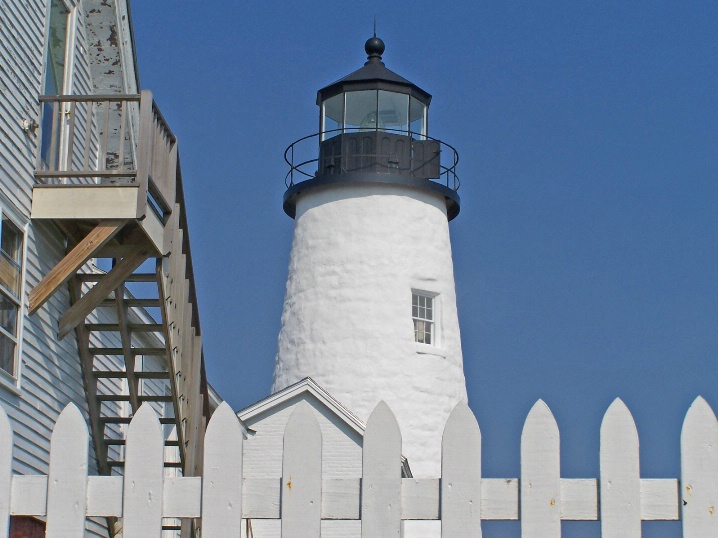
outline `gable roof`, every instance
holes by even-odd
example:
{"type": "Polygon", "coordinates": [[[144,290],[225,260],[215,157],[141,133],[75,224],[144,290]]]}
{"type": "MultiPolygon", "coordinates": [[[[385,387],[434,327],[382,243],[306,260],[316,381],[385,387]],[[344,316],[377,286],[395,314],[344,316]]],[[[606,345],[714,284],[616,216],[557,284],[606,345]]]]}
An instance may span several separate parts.
{"type": "Polygon", "coordinates": [[[311,394],[338,416],[358,434],[363,436],[366,424],[319,385],[309,376],[241,410],[236,413],[240,420],[246,422],[304,392],[311,394]]]}
{"type": "MultiPolygon", "coordinates": [[[[354,431],[363,438],[366,427],[365,423],[340,402],[319,385],[311,377],[307,377],[255,403],[236,412],[238,417],[243,425],[247,424],[260,415],[267,412],[289,400],[305,393],[313,396],[337,416],[354,431]]],[[[406,457],[402,455],[401,460],[403,477],[411,478],[412,474],[406,457]]],[[[247,425],[248,431],[252,430],[247,425]]]]}

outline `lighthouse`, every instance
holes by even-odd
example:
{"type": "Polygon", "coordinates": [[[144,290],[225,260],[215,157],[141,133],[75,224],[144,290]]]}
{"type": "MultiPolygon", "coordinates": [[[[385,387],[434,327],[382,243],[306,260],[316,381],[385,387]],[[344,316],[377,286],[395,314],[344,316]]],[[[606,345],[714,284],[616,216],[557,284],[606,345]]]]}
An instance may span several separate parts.
{"type": "Polygon", "coordinates": [[[278,391],[308,376],[364,421],[382,399],[390,406],[400,424],[404,454],[409,460],[414,476],[439,476],[442,432],[449,414],[458,402],[467,400],[448,223],[461,211],[456,170],[459,155],[450,145],[428,135],[430,94],[387,68],[382,58],[386,46],[376,35],[366,42],[367,61],[360,69],[318,91],[320,131],[290,145],[284,156],[290,166],[283,202],[284,211],[296,220],[273,381],[273,391],[278,391]]]}

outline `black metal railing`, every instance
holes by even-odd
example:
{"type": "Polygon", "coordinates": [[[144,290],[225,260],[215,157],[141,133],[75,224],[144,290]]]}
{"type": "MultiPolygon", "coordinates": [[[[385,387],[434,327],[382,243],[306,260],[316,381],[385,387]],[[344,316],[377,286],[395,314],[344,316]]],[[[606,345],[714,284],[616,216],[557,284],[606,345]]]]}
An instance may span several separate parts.
{"type": "Polygon", "coordinates": [[[437,182],[457,192],[460,184],[456,170],[459,159],[458,153],[451,145],[429,136],[402,130],[382,128],[374,130],[345,128],[315,133],[299,139],[286,148],[283,157],[290,168],[285,177],[285,185],[289,188],[297,182],[324,176],[365,172],[403,175],[437,182]]]}

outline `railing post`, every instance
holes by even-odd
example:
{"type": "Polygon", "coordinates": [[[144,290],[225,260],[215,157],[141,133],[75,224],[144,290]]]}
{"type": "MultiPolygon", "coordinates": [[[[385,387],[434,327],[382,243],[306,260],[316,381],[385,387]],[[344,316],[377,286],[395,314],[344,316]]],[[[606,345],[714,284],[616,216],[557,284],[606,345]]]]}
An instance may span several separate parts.
{"type": "Polygon", "coordinates": [[[138,143],[138,151],[137,174],[136,180],[138,184],[137,218],[143,218],[146,213],[147,199],[149,176],[152,154],[153,101],[152,93],[148,90],[142,90],[140,100],[140,117],[138,143]]]}

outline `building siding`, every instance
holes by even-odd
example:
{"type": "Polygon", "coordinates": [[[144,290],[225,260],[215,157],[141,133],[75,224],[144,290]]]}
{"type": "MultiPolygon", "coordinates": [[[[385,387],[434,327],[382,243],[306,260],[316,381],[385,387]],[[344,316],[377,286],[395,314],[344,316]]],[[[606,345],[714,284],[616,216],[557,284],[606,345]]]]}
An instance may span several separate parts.
{"type": "MultiPolygon", "coordinates": [[[[19,320],[22,325],[16,387],[0,385],[0,403],[11,420],[14,432],[13,473],[19,474],[44,474],[48,472],[50,436],[60,413],[70,402],[79,408],[87,420],[88,410],[76,338],[73,332],[61,340],[57,338],[59,318],[70,306],[69,290],[64,286],[33,316],[27,316],[27,294],[65,255],[65,239],[56,227],[48,222],[30,221],[34,172],[41,134],[39,129],[26,133],[22,130],[22,120],[41,122],[39,96],[43,90],[44,51],[46,47],[49,0],[2,0],[0,4],[0,205],[14,214],[25,224],[24,290],[21,296],[24,303],[19,320]]],[[[74,40],[67,45],[75,50],[71,86],[73,94],[92,94],[100,91],[92,79],[91,47],[88,16],[80,1],[65,2],[76,10],[74,40]]],[[[100,333],[91,335],[91,344],[100,347],[121,347],[119,334],[100,333]]],[[[115,370],[125,368],[122,359],[117,357],[95,357],[95,367],[115,370]]],[[[106,521],[101,518],[87,520],[88,535],[107,536],[106,521]]],[[[95,311],[90,322],[103,323],[116,322],[114,309],[108,308],[95,311]]],[[[98,474],[93,445],[91,445],[89,473],[98,474]]],[[[164,393],[164,386],[154,383],[147,386],[150,393],[164,393]]],[[[76,139],[73,160],[78,163],[82,141],[76,139]]],[[[104,386],[113,385],[114,390],[121,387],[121,380],[103,380],[104,386]]],[[[111,456],[121,456],[121,448],[111,447],[111,456]]],[[[114,426],[114,435],[122,435],[124,426],[114,426]]],[[[97,147],[98,134],[93,131],[92,146],[97,147]]],[[[123,57],[133,58],[133,51],[123,51],[123,57]]],[[[120,407],[124,404],[109,402],[102,405],[120,407]]],[[[122,36],[129,35],[129,28],[122,28],[122,36]]],[[[134,65],[130,77],[134,80],[134,65]]],[[[119,11],[126,13],[124,4],[119,11]]],[[[126,47],[131,41],[122,40],[126,47]]],[[[88,270],[99,270],[89,265],[88,270]]]]}

